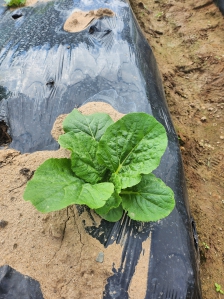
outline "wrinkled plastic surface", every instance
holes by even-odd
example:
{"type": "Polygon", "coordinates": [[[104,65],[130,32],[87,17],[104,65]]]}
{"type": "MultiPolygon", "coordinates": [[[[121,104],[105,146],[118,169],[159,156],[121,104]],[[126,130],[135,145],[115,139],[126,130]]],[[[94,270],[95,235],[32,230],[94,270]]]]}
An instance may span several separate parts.
{"type": "Polygon", "coordinates": [[[214,0],[214,2],[219,8],[223,15],[224,15],[224,0],[214,0]]]}
{"type": "Polygon", "coordinates": [[[3,13],[4,15],[4,13],[7,9],[7,6],[6,8],[4,0],[0,0],[0,17],[3,13]]]}
{"type": "Polygon", "coordinates": [[[33,279],[28,276],[23,275],[7,265],[0,267],[0,299],[44,299],[41,291],[39,282],[33,279]]]}
{"type": "MultiPolygon", "coordinates": [[[[174,191],[176,203],[174,211],[165,219],[152,223],[143,223],[130,220],[126,215],[117,223],[102,221],[100,227],[85,227],[87,232],[107,247],[114,242],[121,243],[123,250],[120,269],[113,269],[114,273],[107,281],[103,299],[130,299],[128,290],[143,248],[143,242],[151,237],[150,254],[150,261],[145,260],[148,270],[145,299],[201,299],[198,269],[197,238],[193,222],[190,217],[185,181],[178,141],[167,107],[160,77],[152,51],[141,31],[127,1],[123,0],[62,0],[19,9],[15,11],[5,11],[0,19],[0,118],[8,123],[13,142],[9,146],[24,152],[32,152],[38,150],[57,149],[58,145],[51,137],[50,132],[56,117],[60,114],[69,112],[74,108],[90,101],[105,101],[122,113],[141,111],[151,114],[165,126],[169,140],[167,149],[155,174],[159,177],[174,191]],[[63,23],[75,8],[88,11],[102,7],[112,9],[117,16],[111,18],[105,17],[93,22],[87,29],[78,33],[68,33],[63,30],[63,23]],[[16,19],[11,18],[15,13],[23,15],[16,19]]],[[[78,208],[81,215],[84,208],[78,208]]]]}

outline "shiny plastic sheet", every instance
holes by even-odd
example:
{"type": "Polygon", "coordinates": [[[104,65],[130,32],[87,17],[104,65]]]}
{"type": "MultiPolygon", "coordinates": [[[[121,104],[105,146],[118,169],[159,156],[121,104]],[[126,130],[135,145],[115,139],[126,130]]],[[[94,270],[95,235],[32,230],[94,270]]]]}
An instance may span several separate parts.
{"type": "Polygon", "coordinates": [[[40,284],[35,280],[31,278],[28,276],[23,275],[7,265],[0,267],[0,298],[3,299],[44,299],[40,288],[40,284]]]}
{"type": "MultiPolygon", "coordinates": [[[[129,287],[142,251],[144,241],[151,239],[150,252],[150,259],[145,261],[147,268],[147,282],[145,299],[201,299],[198,269],[198,249],[197,236],[194,223],[190,217],[185,181],[178,141],[166,103],[161,80],[153,54],[139,27],[128,2],[124,0],[62,0],[40,4],[12,11],[8,10],[2,13],[0,20],[0,120],[4,120],[8,125],[12,140],[11,147],[24,152],[59,148],[50,135],[51,128],[57,116],[63,113],[69,113],[72,109],[90,101],[103,101],[110,104],[121,113],[140,111],[150,113],[166,127],[169,141],[167,149],[155,174],[163,180],[175,192],[176,206],[173,212],[165,219],[152,223],[142,223],[130,220],[126,215],[117,223],[102,221],[99,227],[85,227],[87,233],[98,239],[106,247],[115,242],[122,244],[123,252],[119,269],[113,269],[114,273],[107,281],[103,298],[108,299],[116,298],[129,299],[129,287]],[[91,23],[88,28],[78,33],[71,33],[63,31],[63,24],[75,8],[87,11],[103,7],[113,10],[116,16],[112,18],[104,17],[91,23]]],[[[83,213],[83,208],[79,208],[79,214],[83,213]]]]}

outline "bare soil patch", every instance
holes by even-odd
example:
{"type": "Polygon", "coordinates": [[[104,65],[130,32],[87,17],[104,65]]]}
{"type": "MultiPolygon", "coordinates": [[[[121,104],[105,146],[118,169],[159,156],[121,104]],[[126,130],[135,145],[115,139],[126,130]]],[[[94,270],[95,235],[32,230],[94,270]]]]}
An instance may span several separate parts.
{"type": "Polygon", "coordinates": [[[144,34],[152,47],[163,79],[164,87],[169,107],[176,130],[179,136],[188,188],[191,211],[197,225],[201,257],[201,276],[203,299],[224,298],[224,295],[218,294],[215,290],[214,282],[219,283],[224,289],[224,119],[223,115],[224,107],[224,41],[223,37],[224,27],[224,18],[212,1],[201,0],[197,1],[155,0],[131,0],[132,7],[144,34]]]}
{"type": "Polygon", "coordinates": [[[113,17],[114,15],[113,11],[109,9],[105,8],[101,8],[97,10],[85,11],[74,11],[71,15],[66,21],[64,25],[64,30],[70,32],[79,32],[85,29],[95,20],[105,16],[109,17],[113,17]]]}

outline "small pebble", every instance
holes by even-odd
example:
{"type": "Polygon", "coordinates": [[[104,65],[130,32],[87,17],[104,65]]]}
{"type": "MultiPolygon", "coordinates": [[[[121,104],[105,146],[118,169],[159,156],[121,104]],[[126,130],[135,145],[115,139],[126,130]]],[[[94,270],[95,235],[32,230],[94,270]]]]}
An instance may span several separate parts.
{"type": "Polygon", "coordinates": [[[205,122],[207,119],[204,115],[201,119],[202,122],[205,122]]]}
{"type": "Polygon", "coordinates": [[[5,228],[8,224],[8,221],[2,220],[0,220],[0,226],[1,228],[5,228]]]}
{"type": "Polygon", "coordinates": [[[104,253],[103,252],[99,252],[99,253],[96,259],[96,262],[103,263],[104,259],[104,253]]]}
{"type": "Polygon", "coordinates": [[[221,135],[220,138],[221,139],[223,140],[224,138],[224,136],[221,135]]]}
{"type": "Polygon", "coordinates": [[[51,236],[56,239],[61,239],[63,236],[63,231],[62,226],[58,226],[54,224],[50,224],[49,228],[49,232],[50,236],[51,236]]]}

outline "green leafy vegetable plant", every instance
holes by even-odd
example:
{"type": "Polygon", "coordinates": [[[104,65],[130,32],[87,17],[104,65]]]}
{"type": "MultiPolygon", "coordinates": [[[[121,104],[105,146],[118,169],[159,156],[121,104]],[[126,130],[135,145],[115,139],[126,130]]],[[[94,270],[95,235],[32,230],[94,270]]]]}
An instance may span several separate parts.
{"type": "Polygon", "coordinates": [[[7,6],[11,6],[9,7],[16,6],[21,6],[25,5],[26,1],[27,0],[4,0],[7,6]]]}
{"type": "Polygon", "coordinates": [[[63,123],[64,134],[60,136],[58,142],[62,147],[71,151],[71,158],[51,159],[45,161],[36,171],[32,179],[28,182],[24,194],[24,199],[30,201],[39,211],[44,213],[59,210],[73,204],[83,204],[93,209],[103,218],[109,221],[118,221],[125,210],[131,219],[142,221],[156,221],[169,215],[174,207],[174,195],[172,190],[160,179],[151,172],[158,167],[161,158],[167,146],[167,137],[165,129],[156,119],[146,113],[129,113],[114,123],[110,116],[104,113],[97,113],[87,116],[74,109],[65,119],[63,123]]]}

